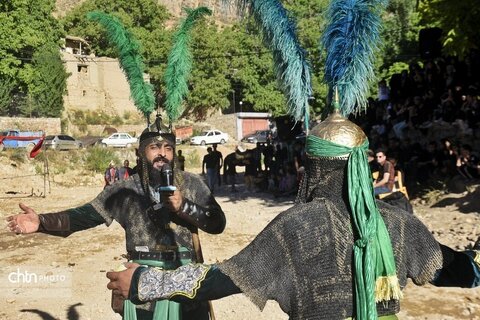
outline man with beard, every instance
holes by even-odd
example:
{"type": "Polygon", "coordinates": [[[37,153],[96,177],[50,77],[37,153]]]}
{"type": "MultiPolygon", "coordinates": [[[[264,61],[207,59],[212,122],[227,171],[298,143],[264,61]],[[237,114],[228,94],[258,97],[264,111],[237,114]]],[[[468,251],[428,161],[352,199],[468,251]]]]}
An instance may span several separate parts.
{"type": "MultiPolygon", "coordinates": [[[[199,176],[180,170],[174,171],[173,180],[175,191],[161,192],[162,170],[167,164],[174,167],[174,154],[175,138],[171,133],[145,132],[140,136],[138,173],[107,188],[92,201],[82,206],[55,213],[40,214],[23,204],[19,204],[24,213],[7,217],[8,225],[11,231],[22,234],[40,232],[66,236],[74,232],[94,227],[103,223],[110,225],[115,219],[125,229],[126,247],[129,259],[138,263],[170,270],[187,263],[202,261],[194,247],[195,237],[191,236],[199,228],[208,233],[217,234],[223,232],[225,225],[225,217],[223,211],[199,176]]],[[[136,307],[126,300],[121,311],[126,319],[174,319],[179,316],[183,319],[208,319],[208,304],[204,302],[182,303],[161,302],[144,304],[136,307]]]]}

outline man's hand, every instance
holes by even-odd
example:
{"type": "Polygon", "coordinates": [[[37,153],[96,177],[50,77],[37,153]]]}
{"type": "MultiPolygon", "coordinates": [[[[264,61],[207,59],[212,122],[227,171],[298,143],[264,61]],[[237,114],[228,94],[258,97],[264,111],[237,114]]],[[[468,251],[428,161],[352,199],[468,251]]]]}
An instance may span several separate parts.
{"type": "Polygon", "coordinates": [[[111,281],[107,284],[107,288],[113,291],[118,294],[122,295],[126,299],[128,299],[131,281],[135,270],[141,265],[134,263],[125,263],[126,270],[118,272],[107,272],[106,276],[111,281]]]}
{"type": "Polygon", "coordinates": [[[167,208],[172,212],[176,213],[180,212],[181,206],[183,199],[182,193],[178,190],[177,190],[173,192],[162,192],[161,197],[162,195],[162,201],[166,208],[167,208]]]}
{"type": "Polygon", "coordinates": [[[40,224],[40,220],[38,214],[31,208],[20,202],[19,206],[22,212],[16,215],[10,216],[6,219],[9,230],[18,234],[22,234],[33,233],[38,231],[40,224]]]}

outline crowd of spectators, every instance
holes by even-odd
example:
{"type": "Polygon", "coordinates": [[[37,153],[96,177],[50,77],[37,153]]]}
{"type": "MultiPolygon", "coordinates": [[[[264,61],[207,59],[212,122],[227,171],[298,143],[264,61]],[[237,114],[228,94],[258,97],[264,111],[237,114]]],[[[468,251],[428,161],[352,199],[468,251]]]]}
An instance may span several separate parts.
{"type": "MultiPolygon", "coordinates": [[[[367,133],[372,151],[384,150],[388,161],[395,165],[395,170],[401,170],[407,187],[426,186],[432,181],[447,180],[459,176],[465,184],[480,178],[480,161],[478,155],[480,148],[480,103],[478,99],[480,92],[480,53],[475,51],[461,60],[455,57],[449,57],[410,64],[408,70],[404,70],[388,79],[379,81],[377,98],[371,98],[366,112],[351,118],[356,123],[367,133]]],[[[287,195],[295,193],[303,173],[304,153],[304,140],[298,139],[283,142],[273,139],[263,143],[258,143],[255,148],[247,151],[247,158],[253,159],[245,163],[246,189],[250,191],[259,190],[268,190],[277,195],[287,195]]]]}
{"type": "Polygon", "coordinates": [[[378,94],[376,99],[370,99],[370,104],[365,115],[351,119],[361,126],[368,135],[371,150],[385,150],[389,160],[395,164],[396,168],[403,171],[407,186],[424,185],[434,180],[445,180],[459,175],[467,183],[480,177],[480,164],[478,158],[480,130],[480,104],[478,100],[480,84],[480,54],[475,51],[461,60],[455,57],[441,58],[411,64],[408,69],[394,75],[388,80],[381,80],[378,85],[378,94]]]}

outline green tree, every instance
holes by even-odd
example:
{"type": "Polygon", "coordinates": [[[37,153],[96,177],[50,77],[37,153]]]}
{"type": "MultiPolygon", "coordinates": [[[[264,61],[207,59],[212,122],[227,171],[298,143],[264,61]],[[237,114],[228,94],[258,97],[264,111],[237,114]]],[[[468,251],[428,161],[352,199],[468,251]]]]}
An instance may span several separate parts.
{"type": "Polygon", "coordinates": [[[8,115],[11,107],[13,96],[14,91],[15,83],[13,79],[7,76],[0,76],[0,116],[4,116],[8,115]]]}
{"type": "Polygon", "coordinates": [[[62,61],[58,47],[49,45],[41,47],[35,54],[33,61],[33,76],[32,81],[29,86],[29,90],[30,104],[27,112],[34,116],[45,117],[60,117],[63,110],[63,99],[66,89],[66,82],[69,75],[66,71],[62,61]]]}
{"type": "Polygon", "coordinates": [[[159,5],[153,0],[87,0],[67,14],[62,21],[67,34],[81,37],[88,41],[96,55],[101,56],[117,57],[117,49],[110,45],[105,34],[105,30],[97,23],[86,19],[86,13],[93,11],[102,11],[113,15],[120,19],[123,25],[132,32],[142,45],[141,49],[147,69],[151,76],[154,84],[160,84],[162,71],[166,63],[170,40],[170,32],[165,29],[165,23],[170,16],[164,6],[159,5]],[[163,66],[159,71],[159,65],[163,66]]]}
{"type": "Polygon", "coordinates": [[[470,49],[477,48],[480,41],[480,36],[477,25],[477,20],[480,14],[480,8],[477,0],[464,0],[460,1],[440,0],[421,0],[419,7],[423,24],[428,27],[440,27],[443,31],[443,38],[444,52],[454,55],[462,56],[467,53],[470,49]]]}
{"type": "Polygon", "coordinates": [[[383,16],[382,45],[379,54],[379,68],[384,69],[396,62],[406,62],[418,56],[418,34],[421,28],[419,14],[416,9],[416,4],[417,0],[391,0],[383,16]]]}
{"type": "Polygon", "coordinates": [[[40,0],[36,1],[14,0],[0,1],[0,78],[4,79],[9,78],[13,83],[13,93],[12,102],[8,112],[11,114],[16,114],[18,108],[24,104],[25,99],[34,77],[34,69],[32,65],[32,60],[33,56],[44,44],[60,46],[60,42],[63,35],[63,31],[58,21],[53,17],[52,13],[55,8],[55,0],[40,0]]]}
{"type": "Polygon", "coordinates": [[[312,86],[313,98],[310,102],[311,109],[310,111],[313,116],[321,114],[327,103],[326,99],[328,90],[327,86],[323,80],[324,70],[324,60],[325,54],[321,51],[320,42],[321,33],[325,26],[325,12],[330,0],[286,0],[284,3],[285,7],[290,11],[292,16],[297,22],[297,28],[299,39],[304,49],[308,52],[308,56],[311,66],[312,86]]]}

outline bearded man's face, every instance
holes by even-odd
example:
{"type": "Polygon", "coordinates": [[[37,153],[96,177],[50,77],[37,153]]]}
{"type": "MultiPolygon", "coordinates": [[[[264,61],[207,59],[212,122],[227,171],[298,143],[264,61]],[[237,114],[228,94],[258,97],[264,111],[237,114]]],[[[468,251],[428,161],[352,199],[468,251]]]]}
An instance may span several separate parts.
{"type": "Polygon", "coordinates": [[[174,156],[174,148],[169,142],[165,141],[156,141],[151,143],[145,147],[145,157],[147,161],[148,171],[150,183],[153,186],[161,184],[161,171],[164,164],[171,164],[173,160],[174,156]]]}

